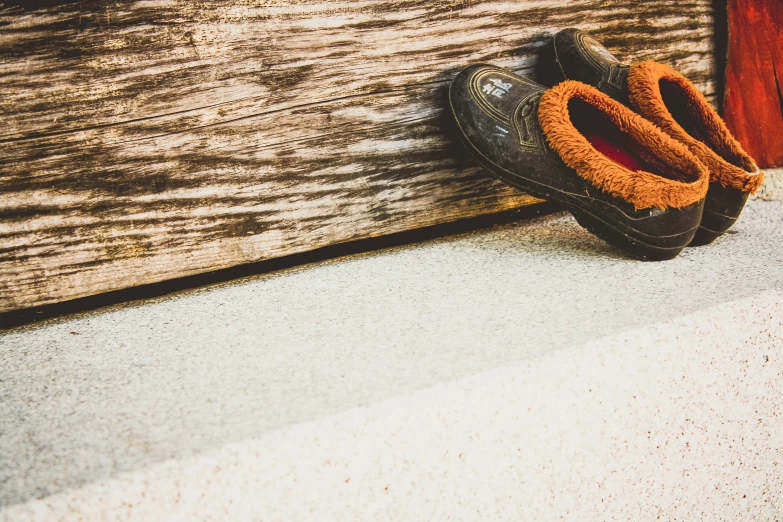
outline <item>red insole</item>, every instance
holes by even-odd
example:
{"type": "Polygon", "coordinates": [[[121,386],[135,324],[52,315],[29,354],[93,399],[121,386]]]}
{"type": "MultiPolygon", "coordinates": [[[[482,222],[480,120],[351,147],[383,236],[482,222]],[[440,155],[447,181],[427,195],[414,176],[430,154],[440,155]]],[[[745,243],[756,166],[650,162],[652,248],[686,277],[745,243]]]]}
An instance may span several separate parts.
{"type": "Polygon", "coordinates": [[[665,176],[660,170],[643,159],[634,149],[636,145],[631,137],[621,133],[605,114],[593,106],[577,98],[572,100],[569,104],[569,110],[572,122],[576,128],[591,144],[595,149],[612,161],[632,171],[642,170],[665,176]]]}
{"type": "Polygon", "coordinates": [[[633,171],[643,170],[647,171],[656,172],[655,168],[622,144],[612,139],[613,137],[605,134],[601,134],[590,129],[586,129],[581,132],[594,148],[613,161],[633,171]]]}

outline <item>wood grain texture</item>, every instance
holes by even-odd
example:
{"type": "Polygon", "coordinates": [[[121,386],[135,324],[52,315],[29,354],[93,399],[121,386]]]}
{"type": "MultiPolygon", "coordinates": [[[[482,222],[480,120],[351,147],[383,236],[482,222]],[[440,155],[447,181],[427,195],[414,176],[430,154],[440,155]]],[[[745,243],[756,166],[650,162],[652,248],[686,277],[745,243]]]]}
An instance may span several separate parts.
{"type": "Polygon", "coordinates": [[[408,1],[155,0],[139,1],[81,0],[32,9],[9,5],[0,11],[0,311],[30,307],[290,254],[328,245],[519,207],[534,201],[486,177],[450,139],[451,126],[444,109],[448,82],[462,67],[477,61],[490,62],[535,77],[538,52],[556,30],[574,25],[591,31],[627,62],[651,57],[672,64],[696,82],[709,97],[714,97],[713,14],[711,0],[638,2],[634,0],[408,1]]]}

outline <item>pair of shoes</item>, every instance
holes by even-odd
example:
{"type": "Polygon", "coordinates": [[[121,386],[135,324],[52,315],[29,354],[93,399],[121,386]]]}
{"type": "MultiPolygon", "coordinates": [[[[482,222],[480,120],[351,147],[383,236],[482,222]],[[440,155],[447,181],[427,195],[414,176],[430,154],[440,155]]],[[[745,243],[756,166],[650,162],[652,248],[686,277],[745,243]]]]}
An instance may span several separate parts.
{"type": "Polygon", "coordinates": [[[574,215],[578,223],[603,240],[642,260],[664,260],[674,258],[689,244],[708,244],[727,230],[736,221],[749,195],[759,188],[764,177],[696,87],[675,70],[652,61],[629,66],[620,64],[604,47],[581,31],[569,29],[557,33],[553,40],[557,62],[567,80],[550,89],[504,69],[485,64],[472,65],[456,77],[449,90],[450,105],[464,144],[481,164],[501,180],[536,197],[560,203],[574,215]]]}

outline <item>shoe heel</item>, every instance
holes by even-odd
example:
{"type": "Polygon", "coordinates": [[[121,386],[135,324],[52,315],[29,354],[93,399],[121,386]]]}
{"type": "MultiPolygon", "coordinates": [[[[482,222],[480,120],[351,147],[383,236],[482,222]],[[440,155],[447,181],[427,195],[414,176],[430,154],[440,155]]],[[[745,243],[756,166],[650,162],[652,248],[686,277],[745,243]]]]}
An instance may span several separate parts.
{"type": "Polygon", "coordinates": [[[719,237],[726,233],[738,220],[739,215],[733,216],[725,215],[705,209],[701,224],[690,246],[704,246],[712,243],[719,237]]]}
{"type": "Polygon", "coordinates": [[[554,44],[550,43],[551,44],[543,46],[538,54],[535,69],[535,78],[537,82],[548,87],[554,86],[562,82],[566,79],[558,62],[554,44]]]}
{"type": "Polygon", "coordinates": [[[683,235],[681,245],[664,247],[651,245],[618,230],[590,214],[572,210],[571,212],[580,225],[601,239],[614,246],[621,249],[635,258],[644,261],[664,261],[676,258],[692,239],[693,233],[683,235]]]}
{"type": "Polygon", "coordinates": [[[700,246],[704,246],[708,245],[712,243],[719,237],[725,233],[723,232],[718,232],[710,230],[700,227],[696,233],[690,245],[695,247],[700,246]]]}

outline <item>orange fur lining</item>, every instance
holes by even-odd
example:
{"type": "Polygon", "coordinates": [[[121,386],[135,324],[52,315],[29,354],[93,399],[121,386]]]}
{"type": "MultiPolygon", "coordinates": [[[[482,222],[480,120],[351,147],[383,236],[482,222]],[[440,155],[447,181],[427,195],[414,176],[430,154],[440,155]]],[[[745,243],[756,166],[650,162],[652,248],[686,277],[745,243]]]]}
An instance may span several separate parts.
{"type": "Polygon", "coordinates": [[[724,122],[706,99],[690,81],[672,68],[654,61],[645,61],[633,65],[628,75],[628,90],[631,103],[640,114],[654,123],[668,134],[688,147],[710,171],[711,181],[746,192],[755,193],[763,183],[763,175],[754,162],[732,135],[724,122]],[[690,134],[679,124],[664,101],[661,90],[661,81],[667,82],[687,104],[687,109],[693,113],[686,118],[696,127],[690,134]]]}
{"type": "Polygon", "coordinates": [[[651,123],[621,104],[592,87],[582,83],[568,80],[558,85],[542,96],[538,113],[539,122],[550,146],[561,158],[583,178],[607,193],[631,202],[637,210],[649,208],[682,208],[704,199],[708,188],[709,176],[707,170],[688,149],[665,134],[651,123]],[[574,98],[578,98],[596,108],[622,133],[627,135],[638,147],[637,153],[652,165],[678,179],[671,179],[646,171],[633,171],[615,162],[594,148],[590,143],[575,127],[571,119],[568,103],[574,98]]]}

